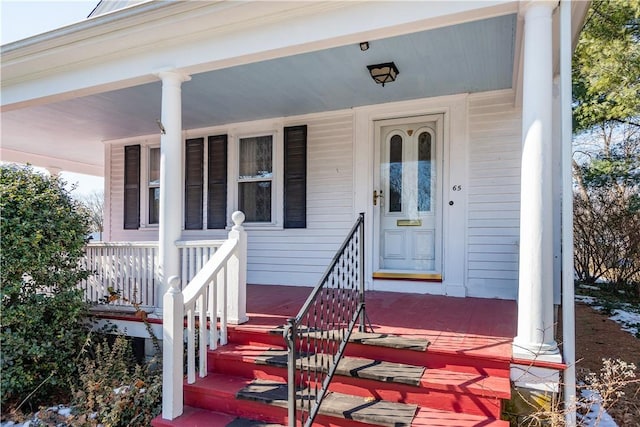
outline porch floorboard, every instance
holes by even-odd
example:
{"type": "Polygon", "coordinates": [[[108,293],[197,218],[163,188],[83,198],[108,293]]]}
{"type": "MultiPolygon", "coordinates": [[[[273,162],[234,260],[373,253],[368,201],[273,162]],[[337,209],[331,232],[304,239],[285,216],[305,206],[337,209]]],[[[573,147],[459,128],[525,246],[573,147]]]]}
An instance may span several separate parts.
{"type": "MultiPolygon", "coordinates": [[[[509,361],[512,356],[512,342],[516,333],[517,317],[516,301],[478,298],[461,298],[396,292],[368,291],[366,298],[366,312],[375,332],[427,339],[431,343],[427,351],[509,361]]],[[[289,317],[295,316],[304,303],[312,288],[308,287],[273,285],[247,285],[247,313],[250,319],[247,323],[234,327],[240,330],[262,332],[284,325],[289,317]]]]}

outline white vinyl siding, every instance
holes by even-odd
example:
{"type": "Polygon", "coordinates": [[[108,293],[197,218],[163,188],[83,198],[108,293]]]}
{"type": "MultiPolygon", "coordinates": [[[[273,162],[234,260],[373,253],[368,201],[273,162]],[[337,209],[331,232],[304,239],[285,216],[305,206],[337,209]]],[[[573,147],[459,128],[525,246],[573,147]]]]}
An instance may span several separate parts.
{"type": "MultiPolygon", "coordinates": [[[[283,121],[283,126],[307,125],[307,227],[303,229],[251,229],[248,233],[248,284],[315,285],[356,219],[353,206],[354,179],[353,174],[353,115],[349,112],[340,113],[299,118],[294,122],[283,121]]],[[[110,148],[111,164],[108,174],[110,181],[110,230],[107,238],[112,241],[152,241],[158,238],[158,228],[131,230],[123,230],[123,178],[124,144],[112,144],[110,148]]],[[[227,230],[187,230],[182,233],[185,240],[226,238],[227,230]]]]}
{"type": "Polygon", "coordinates": [[[491,94],[470,95],[468,112],[469,128],[469,168],[467,270],[467,295],[471,296],[515,299],[517,295],[518,276],[521,136],[521,110],[513,106],[513,96],[507,92],[499,92],[491,94]]]}
{"type": "Polygon", "coordinates": [[[321,116],[284,126],[303,124],[307,124],[307,229],[285,229],[280,231],[252,230],[249,235],[248,283],[295,285],[315,285],[356,219],[353,210],[353,157],[352,152],[353,122],[352,115],[347,113],[337,116],[321,116]]]}

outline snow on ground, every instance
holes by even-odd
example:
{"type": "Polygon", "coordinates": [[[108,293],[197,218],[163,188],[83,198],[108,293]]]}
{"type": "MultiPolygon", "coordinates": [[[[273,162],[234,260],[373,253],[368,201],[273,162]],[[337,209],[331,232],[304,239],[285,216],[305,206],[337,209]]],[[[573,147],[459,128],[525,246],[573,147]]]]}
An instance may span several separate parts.
{"type": "Polygon", "coordinates": [[[601,427],[617,427],[617,425],[611,416],[606,411],[601,408],[600,403],[601,399],[598,394],[590,390],[581,390],[581,395],[589,408],[589,412],[585,416],[580,418],[581,424],[586,427],[592,427],[596,426],[601,427]]]}
{"type": "MultiPolygon", "coordinates": [[[[606,411],[601,409],[600,403],[600,396],[596,393],[590,390],[582,390],[581,395],[590,404],[589,411],[581,420],[586,427],[598,426],[599,427],[618,427],[613,419],[606,411]]],[[[640,329],[640,314],[637,307],[627,303],[617,303],[615,308],[610,310],[612,314],[609,318],[619,324],[622,330],[629,332],[636,337],[640,337],[639,333],[640,329]]],[[[599,311],[606,309],[597,299],[591,296],[581,295],[576,295],[575,300],[586,304],[599,311]]],[[[582,288],[589,289],[598,289],[597,287],[587,286],[583,285],[582,288]]]]}
{"type": "MultiPolygon", "coordinates": [[[[52,425],[50,424],[43,424],[43,423],[40,417],[40,412],[44,410],[45,412],[56,413],[64,419],[70,416],[72,412],[72,408],[64,405],[59,405],[50,407],[34,413],[31,419],[21,422],[8,421],[0,422],[0,427],[31,427],[47,425],[52,425]]],[[[57,423],[54,425],[65,425],[67,424],[61,423],[57,423]]]]}
{"type": "MultiPolygon", "coordinates": [[[[609,318],[621,325],[621,329],[628,332],[634,336],[639,337],[640,331],[640,312],[638,312],[638,308],[628,303],[616,303],[616,307],[611,310],[612,315],[609,318]]],[[[597,310],[603,310],[604,306],[600,303],[594,297],[582,295],[576,295],[575,300],[586,304],[597,310]]]]}
{"type": "Polygon", "coordinates": [[[613,310],[613,315],[609,318],[622,325],[622,330],[627,331],[638,338],[640,331],[640,313],[636,313],[625,309],[619,309],[617,308],[613,310]]]}

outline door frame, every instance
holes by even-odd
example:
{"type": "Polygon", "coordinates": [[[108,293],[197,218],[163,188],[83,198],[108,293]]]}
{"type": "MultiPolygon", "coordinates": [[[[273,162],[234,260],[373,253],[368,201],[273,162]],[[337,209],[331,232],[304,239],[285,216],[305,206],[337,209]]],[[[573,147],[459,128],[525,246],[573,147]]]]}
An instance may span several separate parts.
{"type": "Polygon", "coordinates": [[[354,217],[361,212],[365,212],[365,285],[368,290],[395,291],[448,295],[463,297],[466,295],[467,255],[467,198],[468,114],[468,93],[357,107],[352,110],[354,114],[354,129],[353,164],[354,190],[353,213],[354,217]],[[442,282],[406,281],[373,279],[373,243],[374,229],[373,220],[374,208],[372,202],[373,187],[375,122],[381,120],[435,115],[442,114],[444,119],[443,132],[443,151],[446,155],[442,179],[443,188],[442,195],[445,210],[442,219],[442,227],[444,246],[442,262],[442,282]],[[452,185],[462,185],[463,191],[451,192],[452,185]],[[454,201],[455,206],[448,206],[449,201],[454,201]]]}
{"type": "Polygon", "coordinates": [[[372,278],[377,279],[405,279],[428,280],[438,282],[442,281],[443,267],[443,250],[444,246],[443,231],[443,196],[444,188],[443,184],[445,172],[444,166],[446,163],[444,147],[444,113],[437,113],[428,115],[401,117],[390,119],[374,120],[374,145],[373,180],[372,185],[374,189],[381,190],[381,174],[380,167],[382,147],[382,128],[396,126],[415,124],[417,129],[426,124],[435,123],[435,135],[436,179],[437,190],[435,202],[436,206],[435,230],[436,234],[435,261],[436,269],[432,271],[416,271],[393,269],[380,269],[380,257],[381,241],[380,230],[382,215],[381,205],[377,204],[373,209],[372,222],[373,231],[372,252],[372,278]]]}

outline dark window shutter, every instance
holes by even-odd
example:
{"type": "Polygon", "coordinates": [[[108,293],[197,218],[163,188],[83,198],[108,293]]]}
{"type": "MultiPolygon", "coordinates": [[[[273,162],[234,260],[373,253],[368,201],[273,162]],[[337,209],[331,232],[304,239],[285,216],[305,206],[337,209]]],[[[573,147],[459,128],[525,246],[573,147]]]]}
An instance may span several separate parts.
{"type": "Polygon", "coordinates": [[[284,228],[306,228],[306,181],[307,159],[307,125],[302,126],[288,127],[284,128],[284,228]]]}
{"type": "Polygon", "coordinates": [[[124,229],[138,229],[140,226],[140,169],[141,149],[140,145],[125,146],[124,159],[124,222],[124,229]]]}
{"type": "Polygon", "coordinates": [[[185,230],[203,229],[203,171],[204,149],[204,138],[197,138],[186,140],[185,159],[185,230]]]}
{"type": "Polygon", "coordinates": [[[227,205],[227,135],[208,136],[208,202],[207,227],[210,229],[222,229],[226,227],[227,205]]]}

